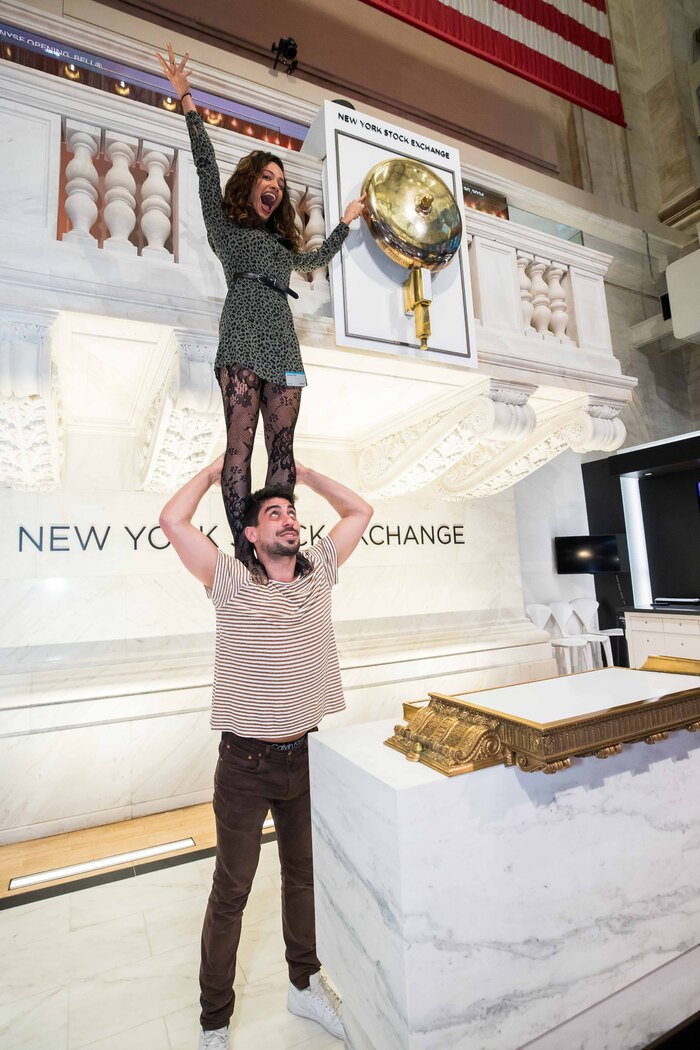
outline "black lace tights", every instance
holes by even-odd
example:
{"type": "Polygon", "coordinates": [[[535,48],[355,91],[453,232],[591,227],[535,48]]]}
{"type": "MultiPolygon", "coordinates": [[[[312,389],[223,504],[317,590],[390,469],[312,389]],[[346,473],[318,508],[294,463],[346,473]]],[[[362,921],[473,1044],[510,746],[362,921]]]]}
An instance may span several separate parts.
{"type": "Polygon", "coordinates": [[[239,364],[220,367],[217,376],[222,393],[227,432],[227,444],[222,475],[222,495],[227,518],[232,532],[237,555],[249,559],[249,549],[243,533],[243,515],[246,498],[251,490],[251,461],[258,418],[262,415],[268,459],[266,485],[283,484],[294,487],[296,480],[296,471],[293,451],[293,439],[300,406],[301,390],[271,383],[239,364]]]}

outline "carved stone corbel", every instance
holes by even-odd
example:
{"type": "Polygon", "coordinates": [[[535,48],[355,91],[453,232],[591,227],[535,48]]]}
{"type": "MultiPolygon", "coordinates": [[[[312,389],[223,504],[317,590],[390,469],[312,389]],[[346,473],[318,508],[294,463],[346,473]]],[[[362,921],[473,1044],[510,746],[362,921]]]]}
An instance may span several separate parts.
{"type": "Polygon", "coordinates": [[[173,359],[164,383],[147,417],[142,434],[141,470],[143,488],[149,491],[173,492],[200,470],[212,457],[217,442],[223,434],[223,418],[220,392],[212,368],[216,352],[216,338],[208,335],[182,332],[173,334],[173,359]]]}
{"type": "Polygon", "coordinates": [[[623,444],[626,432],[623,424],[616,418],[622,405],[591,398],[585,408],[578,407],[568,414],[559,414],[542,421],[534,427],[526,439],[509,444],[504,442],[478,445],[449,469],[441,479],[440,490],[444,499],[455,501],[491,496],[510,487],[569,448],[576,452],[613,451],[623,444]]]}
{"type": "Polygon", "coordinates": [[[622,406],[618,403],[607,402],[590,398],[588,404],[567,427],[567,437],[572,450],[579,453],[595,451],[614,451],[623,444],[626,434],[625,426],[617,417],[622,406]]]}
{"type": "Polygon", "coordinates": [[[492,383],[487,392],[473,396],[467,395],[456,404],[426,417],[413,425],[384,437],[363,449],[360,456],[360,475],[364,489],[375,498],[387,498],[420,489],[444,475],[452,466],[464,457],[465,449],[475,449],[494,442],[507,445],[522,439],[535,428],[535,413],[527,402],[534,388],[523,384],[492,383]]]}
{"type": "Polygon", "coordinates": [[[12,311],[0,315],[0,482],[20,491],[50,491],[59,485],[64,453],[63,430],[57,371],[52,352],[52,331],[57,314],[12,311]]]}

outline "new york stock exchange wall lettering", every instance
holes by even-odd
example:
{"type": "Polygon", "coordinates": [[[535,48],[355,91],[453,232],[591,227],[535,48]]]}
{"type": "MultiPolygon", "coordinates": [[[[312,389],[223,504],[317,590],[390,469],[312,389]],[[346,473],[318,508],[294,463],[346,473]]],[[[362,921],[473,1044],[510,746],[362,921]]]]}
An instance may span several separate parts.
{"type": "MultiPolygon", "coordinates": [[[[44,524],[29,527],[20,523],[17,538],[19,554],[33,549],[43,553],[67,553],[79,550],[83,552],[104,552],[109,540],[110,546],[124,542],[124,532],[136,552],[142,552],[148,547],[157,550],[167,549],[170,545],[159,525],[141,525],[136,527],[125,524],[115,528],[110,524],[98,529],[93,525],[44,524]]],[[[466,543],[462,524],[383,524],[375,521],[361,539],[365,546],[399,545],[458,545],[466,543]]],[[[316,543],[329,531],[325,524],[301,524],[302,548],[316,543]]],[[[231,547],[231,541],[225,537],[225,526],[200,524],[198,529],[218,546],[231,547]]]]}

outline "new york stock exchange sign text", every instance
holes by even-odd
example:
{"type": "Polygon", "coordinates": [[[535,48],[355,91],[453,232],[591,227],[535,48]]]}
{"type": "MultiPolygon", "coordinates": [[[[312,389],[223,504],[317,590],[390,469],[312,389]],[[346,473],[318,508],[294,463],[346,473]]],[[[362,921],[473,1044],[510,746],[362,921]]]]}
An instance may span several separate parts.
{"type": "MultiPolygon", "coordinates": [[[[38,551],[48,553],[85,552],[100,553],[117,545],[126,545],[135,552],[151,549],[164,550],[170,546],[159,525],[120,526],[102,525],[51,524],[34,526],[18,525],[18,552],[38,551]]],[[[464,536],[464,526],[460,524],[408,524],[394,525],[377,522],[371,525],[362,538],[363,544],[369,547],[396,546],[430,546],[463,545],[467,542],[464,536]]],[[[302,547],[316,543],[331,529],[324,524],[318,525],[301,525],[302,547]]],[[[218,546],[217,537],[223,546],[232,546],[232,541],[226,536],[227,529],[216,524],[209,528],[201,524],[197,527],[218,546]]]]}

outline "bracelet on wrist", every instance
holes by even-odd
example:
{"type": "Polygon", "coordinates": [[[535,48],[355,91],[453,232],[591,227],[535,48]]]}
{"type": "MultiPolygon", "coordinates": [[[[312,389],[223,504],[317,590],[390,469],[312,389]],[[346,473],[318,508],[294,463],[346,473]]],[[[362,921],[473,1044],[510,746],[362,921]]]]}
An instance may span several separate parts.
{"type": "Polygon", "coordinates": [[[192,97],[191,93],[189,90],[179,97],[181,102],[184,98],[184,97],[188,96],[192,97]]]}

